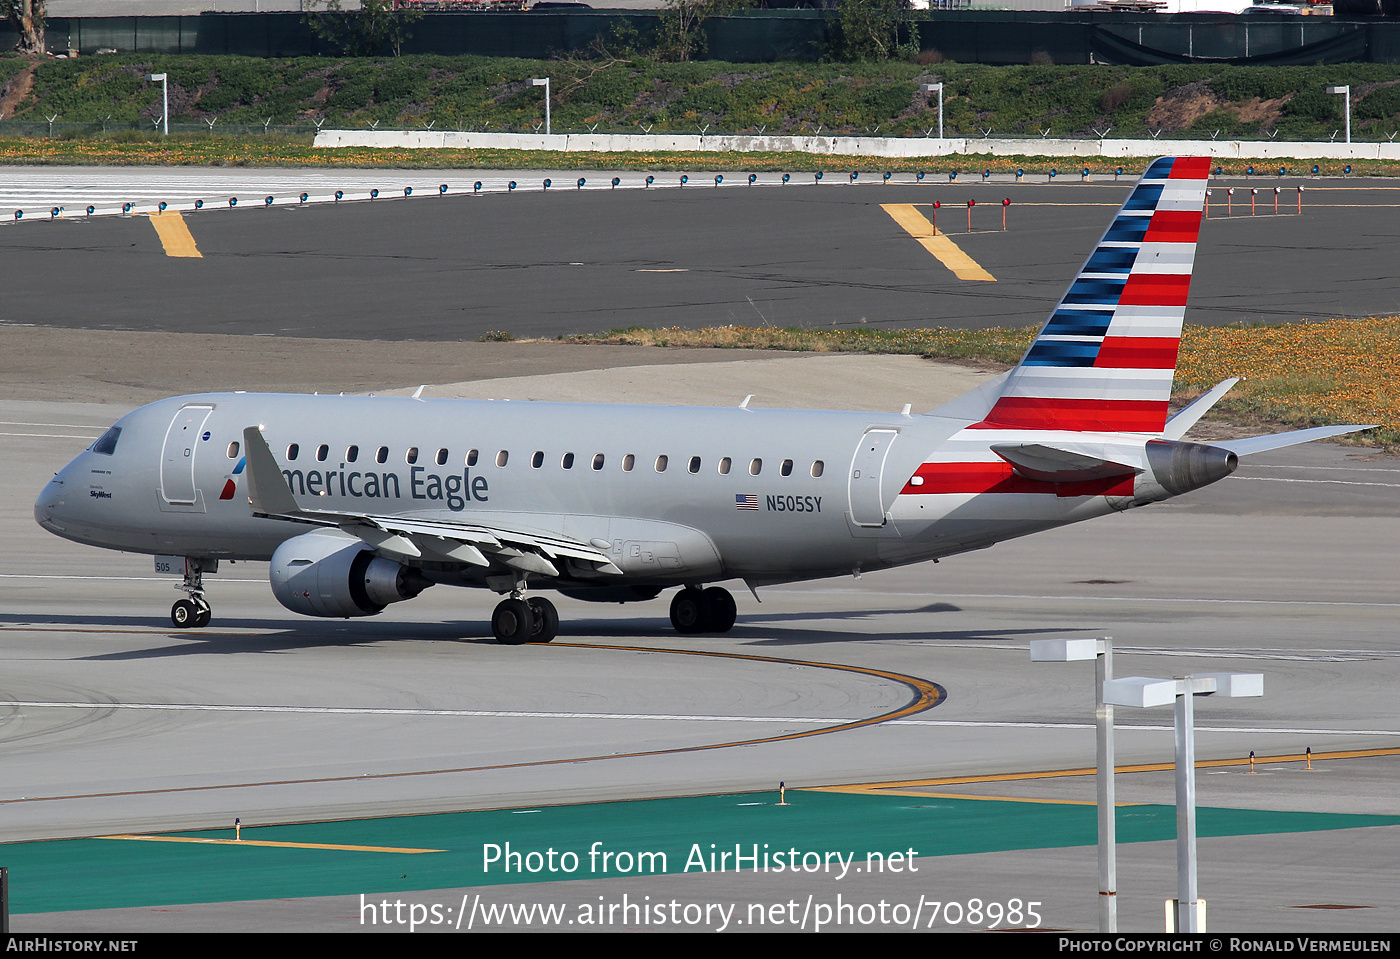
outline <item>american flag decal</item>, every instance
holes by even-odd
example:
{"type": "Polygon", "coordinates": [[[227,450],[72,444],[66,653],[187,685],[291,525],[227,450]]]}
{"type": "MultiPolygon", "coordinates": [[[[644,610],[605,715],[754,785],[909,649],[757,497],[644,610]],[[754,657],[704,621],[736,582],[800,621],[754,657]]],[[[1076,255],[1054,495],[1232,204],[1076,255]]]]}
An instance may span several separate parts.
{"type": "Polygon", "coordinates": [[[736,499],[735,503],[736,509],[743,510],[753,510],[757,511],[759,508],[756,494],[736,494],[736,499]]]}

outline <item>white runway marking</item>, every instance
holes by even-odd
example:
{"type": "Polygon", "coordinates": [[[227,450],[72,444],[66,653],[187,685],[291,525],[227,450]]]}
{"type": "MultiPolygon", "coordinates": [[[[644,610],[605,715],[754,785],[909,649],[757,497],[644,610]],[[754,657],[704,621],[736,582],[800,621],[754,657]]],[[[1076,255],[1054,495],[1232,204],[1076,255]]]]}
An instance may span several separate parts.
{"type": "MultiPolygon", "coordinates": [[[[1381,603],[1358,601],[1281,600],[1218,598],[1116,596],[1073,594],[995,594],[973,593],[938,593],[939,599],[997,599],[1082,602],[1091,601],[1117,602],[1230,604],[1292,606],[1344,606],[1389,608],[1400,607],[1400,603],[1381,603]]],[[[806,593],[825,596],[836,594],[851,593],[869,597],[869,593],[858,590],[832,588],[823,591],[803,590],[783,590],[792,593],[806,593]]],[[[926,602],[930,595],[923,593],[883,591],[879,595],[917,597],[926,602]]],[[[918,609],[877,611],[891,614],[918,613],[918,609]]],[[[820,619],[822,614],[814,613],[812,619],[820,619]]],[[[754,619],[762,619],[757,614],[754,619]]]]}
{"type": "MultiPolygon", "coordinates": [[[[852,722],[851,717],[806,717],[615,713],[362,707],[339,707],[272,705],[0,701],[2,708],[115,709],[172,711],[199,711],[384,716],[417,716],[524,719],[695,722],[734,722],[779,724],[834,725],[852,722]]],[[[888,725],[908,725],[929,727],[1093,730],[1095,724],[1018,721],[978,721],[899,719],[886,721],[888,725]]],[[[1400,730],[1367,730],[1225,726],[1197,726],[1198,731],[1213,732],[1306,735],[1400,736],[1400,730]]],[[[1118,723],[1117,730],[1167,732],[1173,731],[1172,725],[1132,724],[1118,723]]]]}
{"type": "Polygon", "coordinates": [[[1270,477],[1234,476],[1231,480],[1242,481],[1269,482],[1340,485],[1357,486],[1367,486],[1393,488],[1400,488],[1400,484],[1394,483],[1387,483],[1329,479],[1313,479],[1270,477]]]}

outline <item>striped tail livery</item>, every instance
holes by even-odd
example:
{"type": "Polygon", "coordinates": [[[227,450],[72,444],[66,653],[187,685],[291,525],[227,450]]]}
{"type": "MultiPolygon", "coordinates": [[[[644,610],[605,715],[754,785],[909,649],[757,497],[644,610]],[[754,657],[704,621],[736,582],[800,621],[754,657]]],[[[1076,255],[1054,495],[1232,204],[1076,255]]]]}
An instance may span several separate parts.
{"type": "Polygon", "coordinates": [[[953,526],[943,531],[966,549],[1104,513],[1163,500],[1220,480],[1235,470],[1239,456],[1363,429],[1357,426],[1328,427],[1212,444],[1184,442],[1181,438],[1239,379],[1228,379],[1171,417],[1169,405],[1209,174],[1208,157],[1163,157],[1151,162],[1020,362],[1012,371],[929,413],[965,423],[929,452],[901,491],[901,509],[940,514],[953,526]]]}
{"type": "Polygon", "coordinates": [[[1005,428],[1157,433],[1164,429],[1201,220],[1209,167],[1208,157],[1159,158],[1150,165],[1057,306],[986,418],[987,425],[1005,428]]]}

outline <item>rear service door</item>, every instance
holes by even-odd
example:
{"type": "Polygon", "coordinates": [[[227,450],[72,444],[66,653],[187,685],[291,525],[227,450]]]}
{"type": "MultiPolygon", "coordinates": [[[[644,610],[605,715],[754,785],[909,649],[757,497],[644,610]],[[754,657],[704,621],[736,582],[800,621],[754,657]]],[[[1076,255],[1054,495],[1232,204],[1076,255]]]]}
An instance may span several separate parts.
{"type": "Polygon", "coordinates": [[[881,491],[884,465],[898,431],[890,429],[869,429],[863,436],[854,456],[849,477],[849,501],[852,520],[858,525],[869,527],[882,527],[887,519],[881,491]]]}

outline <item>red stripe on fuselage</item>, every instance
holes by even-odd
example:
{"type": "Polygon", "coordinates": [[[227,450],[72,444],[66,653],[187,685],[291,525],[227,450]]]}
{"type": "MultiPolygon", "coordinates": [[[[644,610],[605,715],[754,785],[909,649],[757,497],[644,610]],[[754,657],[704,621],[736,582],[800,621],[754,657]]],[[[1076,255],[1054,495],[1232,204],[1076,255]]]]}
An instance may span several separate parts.
{"type": "Polygon", "coordinates": [[[1011,397],[1000,398],[982,422],[970,427],[989,429],[1001,428],[1082,431],[1159,433],[1165,425],[1168,408],[1167,400],[1158,401],[1011,397]]]}
{"type": "Polygon", "coordinates": [[[901,493],[910,495],[937,494],[1027,493],[1057,496],[1062,498],[1099,495],[1132,496],[1134,487],[1134,477],[1130,476],[1064,483],[1054,483],[1029,479],[1015,474],[1010,464],[1000,461],[964,463],[924,463],[914,475],[923,479],[922,485],[906,484],[901,493]]]}
{"type": "Polygon", "coordinates": [[[1100,368],[1141,369],[1174,369],[1176,365],[1180,339],[1172,338],[1107,336],[1103,341],[1094,365],[1100,368]]]}

